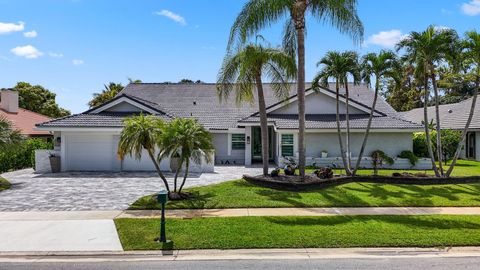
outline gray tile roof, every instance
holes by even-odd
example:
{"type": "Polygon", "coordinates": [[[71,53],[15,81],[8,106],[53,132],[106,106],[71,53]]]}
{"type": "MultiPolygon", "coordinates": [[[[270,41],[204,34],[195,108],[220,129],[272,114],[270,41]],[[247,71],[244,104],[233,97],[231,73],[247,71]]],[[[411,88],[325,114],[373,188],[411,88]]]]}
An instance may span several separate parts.
{"type": "MultiPolygon", "coordinates": [[[[439,107],[441,128],[454,129],[460,130],[464,128],[468,118],[472,101],[472,97],[468,99],[457,103],[441,105],[439,107]]],[[[406,112],[401,112],[399,113],[403,119],[409,120],[418,123],[423,123],[424,119],[424,108],[417,108],[406,112]]],[[[477,100],[475,111],[470,125],[470,129],[480,129],[480,107],[479,100],[477,100]]],[[[436,107],[432,106],[427,108],[429,122],[433,121],[435,124],[435,108],[436,107]]]]}
{"type": "MultiPolygon", "coordinates": [[[[166,114],[162,117],[194,117],[208,129],[225,129],[237,127],[239,121],[250,116],[258,111],[258,105],[256,100],[251,104],[236,104],[234,92],[227,100],[220,102],[217,95],[216,85],[207,83],[197,84],[138,83],[127,85],[116,97],[126,96],[157,110],[160,115],[166,114]]],[[[90,110],[84,113],[53,121],[39,125],[43,127],[56,126],[94,126],[117,127],[121,126],[121,118],[126,116],[103,114],[94,114],[90,110]]],[[[364,85],[349,85],[350,99],[369,109],[373,98],[374,91],[364,85]]],[[[397,113],[383,98],[379,98],[376,109],[383,114],[392,117],[396,117],[397,113]]],[[[282,102],[275,96],[270,84],[265,84],[264,88],[267,107],[282,102]]],[[[291,99],[296,95],[295,84],[291,84],[291,99]]],[[[391,128],[397,128],[396,124],[392,122],[391,128]]],[[[343,87],[339,93],[344,94],[343,87]]],[[[307,84],[308,89],[311,84],[307,84]]]]}
{"type": "MultiPolygon", "coordinates": [[[[378,116],[373,118],[371,128],[374,129],[421,129],[422,126],[408,121],[390,116],[378,116]]],[[[312,114],[310,115],[306,115],[306,129],[337,129],[336,120],[336,116],[332,114],[312,114]]],[[[298,129],[298,119],[297,115],[273,114],[268,115],[268,121],[274,122],[276,127],[279,129],[298,129]]],[[[350,115],[350,127],[353,129],[365,129],[368,122],[368,115],[350,115]]],[[[259,116],[253,116],[240,121],[240,123],[259,123],[260,120],[259,116]]],[[[340,125],[342,128],[346,128],[345,116],[344,115],[340,117],[340,125]]]]}
{"type": "MultiPolygon", "coordinates": [[[[100,113],[98,114],[77,114],[57,119],[37,125],[37,126],[48,127],[113,127],[111,128],[119,127],[119,128],[123,127],[123,120],[127,117],[131,116],[131,113],[100,113]]],[[[164,115],[156,115],[154,116],[159,117],[165,120],[171,119],[164,115]]]]}

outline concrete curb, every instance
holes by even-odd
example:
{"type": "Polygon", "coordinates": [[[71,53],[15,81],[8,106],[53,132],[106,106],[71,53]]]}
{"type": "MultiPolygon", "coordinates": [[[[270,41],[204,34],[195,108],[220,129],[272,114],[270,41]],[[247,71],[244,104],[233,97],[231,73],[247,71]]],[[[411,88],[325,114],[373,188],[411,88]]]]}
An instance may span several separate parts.
{"type": "Polygon", "coordinates": [[[285,259],[329,259],[352,258],[377,258],[381,259],[390,258],[406,258],[413,257],[417,258],[448,257],[480,257],[480,247],[453,247],[449,248],[313,248],[291,249],[248,249],[226,250],[184,250],[162,251],[136,251],[114,252],[0,252],[0,262],[103,262],[126,261],[175,261],[210,260],[242,260],[285,259]]]}

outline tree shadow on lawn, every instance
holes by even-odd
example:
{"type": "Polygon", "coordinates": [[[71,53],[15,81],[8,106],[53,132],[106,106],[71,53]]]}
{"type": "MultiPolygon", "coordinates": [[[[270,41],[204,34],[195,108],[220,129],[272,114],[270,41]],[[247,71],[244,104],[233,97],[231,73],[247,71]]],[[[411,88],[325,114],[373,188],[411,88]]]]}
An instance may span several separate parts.
{"type": "Polygon", "coordinates": [[[211,193],[207,193],[201,194],[197,191],[189,191],[191,198],[181,200],[171,201],[170,200],[170,205],[172,205],[172,203],[174,207],[171,206],[166,208],[177,209],[197,209],[212,208],[216,208],[218,204],[212,202],[211,198],[215,197],[215,195],[211,193]],[[207,205],[208,202],[208,207],[207,205]]]}
{"type": "Polygon", "coordinates": [[[281,225],[290,226],[331,226],[352,223],[361,223],[371,221],[387,223],[395,225],[404,225],[412,228],[433,229],[480,229],[480,221],[476,222],[456,220],[439,217],[430,217],[427,219],[423,216],[382,216],[378,215],[376,216],[334,216],[312,217],[297,217],[289,219],[285,219],[280,217],[263,217],[269,222],[281,225]]]}

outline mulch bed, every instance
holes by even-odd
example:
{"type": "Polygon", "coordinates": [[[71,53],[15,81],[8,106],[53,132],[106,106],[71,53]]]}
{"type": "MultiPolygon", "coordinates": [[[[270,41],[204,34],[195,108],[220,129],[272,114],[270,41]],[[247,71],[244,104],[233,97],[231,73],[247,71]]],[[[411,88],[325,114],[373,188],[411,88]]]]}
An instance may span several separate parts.
{"type": "Polygon", "coordinates": [[[401,173],[394,176],[357,176],[353,177],[349,176],[340,176],[328,179],[321,179],[314,175],[306,175],[304,181],[301,181],[300,176],[294,176],[280,175],[276,177],[266,176],[261,175],[255,176],[243,175],[243,179],[251,183],[256,185],[279,189],[300,190],[317,189],[354,182],[366,182],[373,183],[396,184],[430,185],[445,184],[480,183],[480,176],[458,177],[440,178],[434,177],[420,173],[416,174],[406,173],[401,173]]]}

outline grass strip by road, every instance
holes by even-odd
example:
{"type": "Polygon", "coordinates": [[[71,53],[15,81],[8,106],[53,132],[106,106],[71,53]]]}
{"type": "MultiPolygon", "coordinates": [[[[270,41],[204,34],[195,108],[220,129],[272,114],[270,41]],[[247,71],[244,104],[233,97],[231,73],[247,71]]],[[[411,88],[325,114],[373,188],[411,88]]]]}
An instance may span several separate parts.
{"type": "Polygon", "coordinates": [[[11,187],[11,183],[9,182],[5,179],[1,177],[0,178],[0,191],[2,191],[10,188],[11,187]]]}
{"type": "MultiPolygon", "coordinates": [[[[252,248],[329,248],[352,247],[419,247],[474,246],[480,245],[480,216],[463,216],[434,215],[430,216],[336,216],[314,217],[241,217],[219,218],[167,219],[167,238],[173,240],[173,249],[229,249],[252,248]]],[[[162,245],[152,240],[159,234],[159,219],[116,219],[115,221],[121,242],[125,250],[149,250],[162,249],[162,245]]]]}
{"type": "MultiPolygon", "coordinates": [[[[366,207],[387,206],[394,207],[399,206],[420,207],[449,206],[480,206],[480,183],[468,184],[426,185],[362,183],[352,183],[315,190],[303,191],[286,191],[257,186],[243,180],[236,180],[218,184],[188,189],[194,196],[190,200],[173,201],[167,202],[167,207],[171,209],[249,208],[270,207],[366,207]]],[[[160,209],[156,199],[149,195],[139,199],[129,207],[133,210],[148,209],[160,209]]]]}

